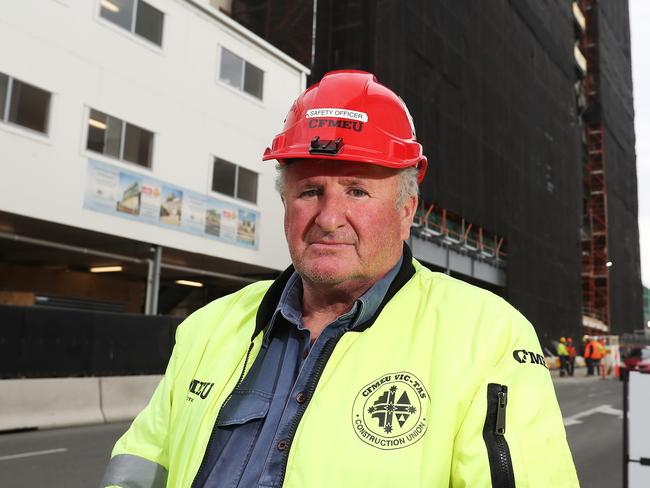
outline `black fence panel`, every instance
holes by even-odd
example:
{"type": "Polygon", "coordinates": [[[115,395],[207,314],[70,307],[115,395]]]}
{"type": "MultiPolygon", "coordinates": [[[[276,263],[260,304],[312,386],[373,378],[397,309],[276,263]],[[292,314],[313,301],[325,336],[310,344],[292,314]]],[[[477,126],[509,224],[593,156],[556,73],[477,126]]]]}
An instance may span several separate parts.
{"type": "Polygon", "coordinates": [[[95,313],[93,328],[94,334],[92,361],[93,374],[97,376],[114,375],[122,375],[163,372],[172,350],[174,343],[174,332],[181,319],[165,316],[119,315],[119,321],[116,321],[114,314],[95,313]]]}
{"type": "Polygon", "coordinates": [[[19,369],[19,364],[23,355],[23,345],[26,339],[25,332],[25,317],[26,307],[20,307],[0,306],[0,378],[13,377],[18,377],[17,372],[19,369]]]}
{"type": "Polygon", "coordinates": [[[48,372],[54,368],[57,372],[57,376],[76,376],[85,375],[90,368],[92,348],[91,348],[93,333],[92,322],[86,314],[65,310],[47,310],[34,307],[25,311],[22,353],[18,363],[19,367],[18,374],[22,376],[35,376],[44,377],[49,376],[48,372]]]}
{"type": "Polygon", "coordinates": [[[79,310],[64,310],[33,307],[0,306],[0,378],[22,378],[156,374],[163,373],[173,348],[175,329],[182,319],[177,317],[135,315],[79,310]]]}

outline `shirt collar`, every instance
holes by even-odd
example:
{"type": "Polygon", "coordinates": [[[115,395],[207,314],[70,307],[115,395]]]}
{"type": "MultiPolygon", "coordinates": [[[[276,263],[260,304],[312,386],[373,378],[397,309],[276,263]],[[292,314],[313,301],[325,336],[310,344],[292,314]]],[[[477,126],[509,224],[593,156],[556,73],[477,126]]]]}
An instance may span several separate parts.
{"type": "Polygon", "coordinates": [[[377,282],[355,302],[359,303],[360,308],[359,312],[353,322],[352,327],[364,322],[373,316],[385,296],[390,285],[397,275],[402,265],[403,257],[402,255],[393,268],[381,279],[377,282]]]}
{"type": "Polygon", "coordinates": [[[302,294],[303,288],[301,279],[297,272],[294,271],[286,284],[275,312],[280,312],[287,320],[301,328],[303,326],[302,315],[302,294]]]}
{"type": "MultiPolygon", "coordinates": [[[[384,298],[388,289],[400,270],[403,260],[403,255],[387,274],[374,284],[360,297],[354,303],[350,310],[339,317],[336,321],[347,322],[349,330],[369,319],[374,314],[384,298]]],[[[288,321],[299,328],[304,328],[302,317],[302,305],[301,301],[303,288],[300,276],[294,271],[285,286],[275,311],[270,325],[267,331],[267,337],[271,332],[280,313],[288,321]]]]}

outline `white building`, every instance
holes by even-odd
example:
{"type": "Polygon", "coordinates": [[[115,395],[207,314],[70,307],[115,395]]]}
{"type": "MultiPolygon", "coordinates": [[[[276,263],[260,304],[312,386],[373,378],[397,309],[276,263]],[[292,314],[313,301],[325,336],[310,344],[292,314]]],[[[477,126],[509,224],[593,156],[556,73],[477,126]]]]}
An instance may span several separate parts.
{"type": "Polygon", "coordinates": [[[187,303],[188,289],[174,283],[180,279],[211,285],[213,296],[198,298],[199,302],[283,269],[290,262],[282,232],[282,207],[273,185],[274,163],[261,163],[261,153],[280,129],[291,103],[304,88],[309,70],[220,12],[214,0],[21,0],[0,11],[0,145],[0,303],[27,305],[47,301],[135,312],[156,310],[159,274],[168,297],[161,312],[185,313],[198,303],[187,303]],[[121,271],[99,275],[88,272],[96,266],[114,266],[121,271]]]}

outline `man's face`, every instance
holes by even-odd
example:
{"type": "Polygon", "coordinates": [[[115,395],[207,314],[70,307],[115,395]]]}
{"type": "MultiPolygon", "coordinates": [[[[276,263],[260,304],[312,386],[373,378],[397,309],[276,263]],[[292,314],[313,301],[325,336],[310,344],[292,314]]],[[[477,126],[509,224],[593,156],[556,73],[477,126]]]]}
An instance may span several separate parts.
{"type": "Polygon", "coordinates": [[[408,237],[411,223],[417,204],[417,197],[410,197],[398,210],[396,203],[402,178],[397,170],[374,165],[331,160],[299,160],[285,167],[286,185],[283,197],[285,208],[285,232],[293,264],[301,277],[314,283],[335,285],[348,281],[371,284],[383,276],[398,260],[402,252],[402,242],[408,237]]]}

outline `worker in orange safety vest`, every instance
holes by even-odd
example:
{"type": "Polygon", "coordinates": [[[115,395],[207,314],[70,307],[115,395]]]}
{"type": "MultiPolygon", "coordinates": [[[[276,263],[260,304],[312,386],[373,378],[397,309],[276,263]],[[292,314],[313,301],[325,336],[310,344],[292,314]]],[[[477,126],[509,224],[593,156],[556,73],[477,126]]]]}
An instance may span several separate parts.
{"type": "Polygon", "coordinates": [[[583,355],[587,364],[587,375],[590,376],[594,374],[594,370],[598,372],[600,365],[600,361],[604,355],[604,346],[594,337],[585,336],[582,340],[586,342],[585,350],[583,355]]]}
{"type": "Polygon", "coordinates": [[[568,352],[568,373],[570,376],[574,376],[575,364],[575,359],[577,355],[577,352],[571,337],[567,337],[567,343],[566,347],[568,352]]]}

